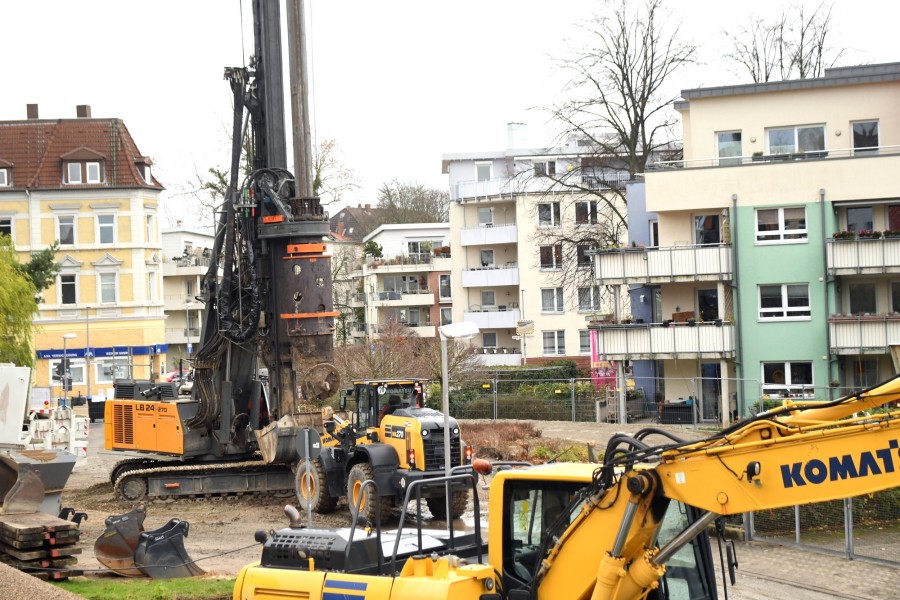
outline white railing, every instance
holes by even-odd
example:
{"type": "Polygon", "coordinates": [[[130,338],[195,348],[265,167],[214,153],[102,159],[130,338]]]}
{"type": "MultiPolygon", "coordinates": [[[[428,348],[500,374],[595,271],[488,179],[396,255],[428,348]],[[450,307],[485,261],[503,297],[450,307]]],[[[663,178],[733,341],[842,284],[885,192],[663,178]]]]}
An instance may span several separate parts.
{"type": "Polygon", "coordinates": [[[900,238],[891,238],[869,239],[853,238],[849,239],[829,239],[826,244],[829,276],[844,275],[892,273],[900,272],[900,238]]]}
{"type": "Polygon", "coordinates": [[[839,148],[802,152],[767,154],[760,153],[746,156],[705,158],[655,162],[648,166],[648,170],[660,170],[703,167],[727,167],[754,164],[766,164],[808,160],[820,160],[834,158],[868,157],[881,155],[900,154],[900,145],[888,145],[863,149],[839,148]]]}
{"type": "Polygon", "coordinates": [[[870,315],[866,316],[833,316],[829,318],[829,326],[831,342],[831,353],[836,354],[852,354],[877,353],[886,354],[890,353],[890,346],[900,345],[900,315],[870,315]]]}
{"type": "Polygon", "coordinates": [[[606,284],[623,283],[632,281],[651,282],[670,282],[678,280],[730,280],[732,276],[732,250],[730,245],[696,245],[655,248],[627,248],[599,251],[595,258],[597,278],[606,284]]]}
{"type": "Polygon", "coordinates": [[[473,269],[464,270],[462,273],[462,287],[468,287],[502,286],[509,285],[519,285],[519,270],[515,261],[504,265],[490,265],[473,269]]]}
{"type": "Polygon", "coordinates": [[[677,359],[730,358],[735,357],[734,324],[718,322],[654,324],[604,325],[588,328],[597,331],[598,350],[601,356],[614,360],[633,359],[677,359]]]}
{"type": "Polygon", "coordinates": [[[499,329],[503,328],[510,329],[515,328],[520,318],[520,309],[505,309],[507,310],[486,311],[482,310],[476,311],[464,311],[464,320],[475,323],[481,329],[499,329]]]}
{"type": "Polygon", "coordinates": [[[460,231],[460,242],[462,246],[474,246],[492,244],[502,244],[517,243],[518,239],[517,224],[499,224],[495,223],[475,228],[464,229],[460,231]]]}

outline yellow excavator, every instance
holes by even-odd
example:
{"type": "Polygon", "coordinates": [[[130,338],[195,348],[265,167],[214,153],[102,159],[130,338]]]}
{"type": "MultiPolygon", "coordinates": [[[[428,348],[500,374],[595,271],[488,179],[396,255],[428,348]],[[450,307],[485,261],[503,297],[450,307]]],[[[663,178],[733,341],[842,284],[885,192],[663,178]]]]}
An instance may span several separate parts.
{"type": "MultiPolygon", "coordinates": [[[[900,399],[900,375],[874,387],[833,401],[784,403],[701,441],[683,441],[659,429],[645,429],[633,435],[618,434],[610,439],[602,464],[556,464],[497,472],[490,486],[488,543],[483,545],[479,530],[454,538],[452,532],[401,530],[391,533],[358,529],[322,530],[302,528],[295,514],[290,527],[256,536],[264,544],[261,560],[244,568],[235,583],[234,600],[297,597],[331,600],[339,598],[524,600],[529,599],[713,599],[717,597],[707,530],[718,516],[852,497],[900,486],[900,411],[885,409],[900,399]]],[[[472,472],[449,476],[453,478],[477,478],[472,472]]],[[[476,461],[474,468],[485,472],[484,461],[476,461]]]]}

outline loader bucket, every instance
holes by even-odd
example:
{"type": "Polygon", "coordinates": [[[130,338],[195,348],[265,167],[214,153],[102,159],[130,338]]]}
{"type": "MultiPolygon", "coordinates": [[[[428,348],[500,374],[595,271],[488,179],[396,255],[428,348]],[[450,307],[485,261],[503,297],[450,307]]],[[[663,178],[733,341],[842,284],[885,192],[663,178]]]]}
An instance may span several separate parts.
{"type": "Polygon", "coordinates": [[[123,576],[138,577],[145,575],[140,569],[135,567],[135,554],[140,538],[140,534],[144,531],[143,524],[146,513],[145,507],[140,505],[128,513],[121,515],[108,517],[105,521],[106,529],[102,535],[96,540],[94,547],[95,556],[100,563],[123,576]]]}
{"type": "Polygon", "coordinates": [[[59,513],[61,505],[61,493],[75,464],[76,456],[61,450],[33,450],[11,449],[0,452],[0,514],[17,514],[43,512],[54,515],[59,513]]]}
{"type": "Polygon", "coordinates": [[[172,518],[167,524],[157,530],[143,532],[140,536],[140,540],[135,555],[135,564],[146,574],[152,578],[158,578],[162,579],[200,576],[206,572],[197,566],[188,555],[184,546],[184,539],[188,534],[189,526],[188,522],[172,518]]]}

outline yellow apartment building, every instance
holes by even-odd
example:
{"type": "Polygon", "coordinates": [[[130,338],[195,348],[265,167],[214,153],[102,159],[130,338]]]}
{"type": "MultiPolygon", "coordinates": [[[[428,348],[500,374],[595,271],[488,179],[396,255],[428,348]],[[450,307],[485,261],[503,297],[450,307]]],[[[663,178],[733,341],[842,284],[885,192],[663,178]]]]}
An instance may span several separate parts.
{"type": "Polygon", "coordinates": [[[89,105],[77,106],[75,119],[40,119],[37,105],[28,105],[26,120],[0,121],[0,232],[11,236],[22,263],[32,252],[42,250],[58,239],[60,245],[55,259],[62,265],[54,285],[43,291],[39,313],[35,318],[34,340],[36,353],[34,386],[50,388],[53,397],[61,396],[61,384],[51,376],[64,356],[69,359],[73,394],[91,394],[111,388],[115,378],[155,379],[166,370],[165,315],[162,297],[162,246],[158,213],[161,185],[152,175],[150,158],[141,154],[121,119],[91,117],[89,105]]]}

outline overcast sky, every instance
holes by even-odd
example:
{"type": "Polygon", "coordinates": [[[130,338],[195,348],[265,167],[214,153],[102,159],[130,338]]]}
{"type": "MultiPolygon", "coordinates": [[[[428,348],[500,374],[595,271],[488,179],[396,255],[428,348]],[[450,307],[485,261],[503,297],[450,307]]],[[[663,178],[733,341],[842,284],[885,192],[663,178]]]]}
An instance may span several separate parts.
{"type": "MultiPolygon", "coordinates": [[[[346,163],[361,178],[361,189],[345,198],[348,204],[375,203],[379,185],[394,178],[444,189],[448,183],[440,171],[442,153],[505,149],[507,121],[527,121],[532,145],[548,144],[551,131],[539,109],[551,105],[565,80],[548,57],[564,54],[578,25],[606,6],[602,1],[470,0],[307,0],[314,131],[317,139],[336,138],[346,163]]],[[[72,118],[77,104],[90,104],[94,118],[123,118],[142,153],[153,157],[156,177],[166,186],[164,217],[170,224],[181,217],[194,174],[228,163],[228,126],[232,113],[229,86],[223,79],[224,66],[240,66],[252,51],[251,0],[156,0],[146,3],[117,0],[36,0],[4,2],[0,28],[0,46],[6,59],[0,105],[0,120],[25,119],[26,103],[39,103],[41,118],[72,118]]],[[[725,2],[718,0],[684,0],[668,3],[671,26],[681,22],[684,35],[700,46],[701,65],[674,77],[673,90],[749,82],[730,72],[722,54],[730,48],[726,33],[747,22],[750,13],[768,17],[782,12],[781,1],[725,2]]],[[[835,1],[832,43],[849,49],[839,65],[900,61],[900,51],[893,50],[900,4],[888,1],[835,1]]]]}

